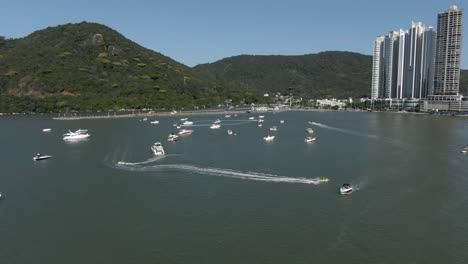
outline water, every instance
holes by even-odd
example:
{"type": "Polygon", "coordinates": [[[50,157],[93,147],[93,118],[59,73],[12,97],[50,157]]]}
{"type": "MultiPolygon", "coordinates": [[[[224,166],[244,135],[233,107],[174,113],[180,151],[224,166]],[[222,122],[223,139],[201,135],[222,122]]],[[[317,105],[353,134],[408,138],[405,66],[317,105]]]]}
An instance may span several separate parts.
{"type": "Polygon", "coordinates": [[[0,201],[0,263],[235,263],[465,263],[468,257],[468,156],[459,152],[468,142],[468,119],[436,116],[374,113],[306,112],[286,112],[277,114],[266,114],[264,127],[260,128],[245,115],[226,119],[221,116],[201,116],[192,118],[195,122],[194,133],[177,142],[167,142],[166,137],[180,117],[157,117],[161,124],[153,125],[135,118],[99,120],[55,121],[48,116],[0,117],[0,191],[4,196],[0,201]],[[89,129],[90,139],[79,143],[64,143],[61,134],[79,128],[89,129]],[[151,153],[150,145],[161,140],[168,156],[156,159],[151,153]],[[338,188],[345,182],[353,184],[358,191],[346,196],[338,195],[338,188]],[[318,141],[310,145],[304,142],[307,127],[313,128],[318,141]],[[53,155],[53,159],[34,163],[31,158],[38,152],[53,155]],[[209,126],[217,117],[223,120],[221,129],[209,130],[209,126]],[[277,135],[274,142],[264,142],[261,138],[269,134],[277,135]],[[267,131],[273,125],[279,126],[277,132],[267,131]],[[42,128],[53,128],[51,133],[41,132],[42,128]],[[331,182],[321,182],[320,177],[329,177],[331,182]],[[228,135],[226,129],[231,129],[236,135],[228,135]]]}

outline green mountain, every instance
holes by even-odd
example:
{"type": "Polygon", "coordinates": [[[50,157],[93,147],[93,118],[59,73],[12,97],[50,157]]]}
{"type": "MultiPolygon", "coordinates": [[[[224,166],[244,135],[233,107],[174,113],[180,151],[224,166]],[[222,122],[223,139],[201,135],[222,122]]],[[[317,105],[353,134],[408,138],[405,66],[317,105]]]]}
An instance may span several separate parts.
{"type": "Polygon", "coordinates": [[[348,52],[329,51],[316,54],[297,56],[260,56],[244,55],[227,58],[213,63],[197,65],[194,69],[201,74],[217,81],[234,82],[238,85],[252,87],[262,92],[287,94],[291,92],[296,95],[300,95],[312,98],[331,98],[363,97],[370,94],[372,58],[371,56],[348,52]]]}
{"type": "Polygon", "coordinates": [[[33,111],[41,112],[67,110],[102,110],[128,108],[176,108],[209,105],[222,101],[213,82],[197,77],[190,68],[154,51],[145,48],[129,40],[114,30],[100,24],[83,22],[78,24],[68,24],[37,31],[24,38],[8,40],[0,37],[0,112],[33,111]]]}

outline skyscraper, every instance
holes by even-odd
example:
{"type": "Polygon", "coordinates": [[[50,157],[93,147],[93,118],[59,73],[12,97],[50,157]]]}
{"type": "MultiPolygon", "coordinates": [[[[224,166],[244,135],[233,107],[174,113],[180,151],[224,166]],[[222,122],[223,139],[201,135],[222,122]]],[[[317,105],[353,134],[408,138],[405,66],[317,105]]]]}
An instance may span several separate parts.
{"type": "Polygon", "coordinates": [[[446,100],[451,101],[456,100],[460,100],[459,91],[460,68],[461,48],[462,39],[463,11],[456,6],[451,6],[449,10],[438,14],[437,31],[437,41],[435,66],[434,89],[432,99],[437,100],[446,100]]]}
{"type": "Polygon", "coordinates": [[[384,36],[381,36],[377,37],[374,43],[373,65],[372,80],[372,84],[371,99],[375,99],[381,96],[381,94],[379,94],[379,87],[381,87],[383,82],[383,64],[382,66],[383,60],[382,56],[383,54],[383,46],[385,38],[384,36]]]}

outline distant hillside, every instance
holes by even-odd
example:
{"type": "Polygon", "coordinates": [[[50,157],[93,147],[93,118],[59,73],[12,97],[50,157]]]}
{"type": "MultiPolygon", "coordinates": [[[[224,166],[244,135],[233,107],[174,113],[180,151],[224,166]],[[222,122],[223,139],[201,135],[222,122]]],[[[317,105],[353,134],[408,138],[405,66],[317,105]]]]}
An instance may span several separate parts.
{"type": "Polygon", "coordinates": [[[244,55],[227,58],[213,63],[197,65],[194,69],[198,73],[218,81],[233,82],[238,85],[250,87],[263,92],[274,93],[279,92],[284,94],[290,91],[294,94],[317,98],[334,97],[338,98],[357,97],[370,95],[372,58],[371,56],[348,52],[329,51],[316,54],[297,56],[262,56],[244,55]]]}
{"type": "Polygon", "coordinates": [[[68,24],[37,31],[24,38],[11,40],[0,39],[0,112],[29,111],[84,110],[101,110],[127,108],[171,108],[190,107],[194,105],[208,105],[222,101],[212,82],[200,78],[193,74],[191,69],[161,54],[145,48],[129,40],[114,30],[100,24],[83,22],[78,24],[68,24]]]}

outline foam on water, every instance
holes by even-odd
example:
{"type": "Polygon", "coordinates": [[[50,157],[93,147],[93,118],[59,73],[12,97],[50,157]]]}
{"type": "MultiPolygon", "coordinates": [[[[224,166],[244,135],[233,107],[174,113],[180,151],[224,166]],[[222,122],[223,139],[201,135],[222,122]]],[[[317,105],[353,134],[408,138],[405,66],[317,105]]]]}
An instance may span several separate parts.
{"type": "Polygon", "coordinates": [[[344,133],[357,136],[360,136],[372,138],[378,138],[378,136],[370,134],[363,133],[356,131],[345,129],[334,127],[329,126],[321,123],[311,122],[308,123],[322,128],[344,133]]]}
{"type": "Polygon", "coordinates": [[[193,165],[183,164],[161,164],[149,166],[139,166],[145,163],[122,163],[120,162],[113,167],[133,171],[150,171],[173,170],[185,171],[198,174],[233,178],[249,180],[270,182],[291,183],[312,184],[317,185],[326,181],[321,178],[299,178],[282,176],[278,175],[255,172],[246,172],[227,169],[205,167],[201,167],[193,165]]]}

